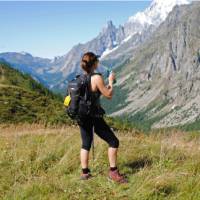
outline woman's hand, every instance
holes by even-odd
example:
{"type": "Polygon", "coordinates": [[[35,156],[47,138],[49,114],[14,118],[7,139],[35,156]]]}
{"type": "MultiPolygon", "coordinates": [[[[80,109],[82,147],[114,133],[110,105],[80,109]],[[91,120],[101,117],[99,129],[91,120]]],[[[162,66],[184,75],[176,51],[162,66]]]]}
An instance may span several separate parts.
{"type": "Polygon", "coordinates": [[[108,88],[106,89],[111,89],[111,86],[109,85],[105,86],[108,88]]]}
{"type": "Polygon", "coordinates": [[[115,79],[115,73],[113,72],[111,72],[108,78],[109,82],[109,85],[112,85],[115,79]]]}

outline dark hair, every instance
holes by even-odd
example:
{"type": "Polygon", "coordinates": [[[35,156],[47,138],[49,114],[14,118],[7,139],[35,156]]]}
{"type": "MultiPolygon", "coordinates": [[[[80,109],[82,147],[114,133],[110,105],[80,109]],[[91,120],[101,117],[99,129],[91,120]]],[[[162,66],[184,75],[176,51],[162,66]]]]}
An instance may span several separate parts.
{"type": "Polygon", "coordinates": [[[93,52],[89,52],[85,53],[82,57],[81,64],[80,64],[83,70],[84,70],[88,73],[90,73],[92,69],[92,67],[93,67],[95,63],[99,61],[98,58],[99,56],[94,54],[93,52]]]}

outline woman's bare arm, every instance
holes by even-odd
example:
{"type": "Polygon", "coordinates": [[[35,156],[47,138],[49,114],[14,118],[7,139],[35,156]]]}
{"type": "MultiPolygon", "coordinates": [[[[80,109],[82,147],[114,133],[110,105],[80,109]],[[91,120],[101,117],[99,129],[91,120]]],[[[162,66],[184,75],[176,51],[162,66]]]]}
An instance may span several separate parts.
{"type": "Polygon", "coordinates": [[[107,86],[106,86],[102,77],[103,76],[97,75],[95,78],[97,88],[98,88],[102,95],[108,99],[112,99],[113,92],[113,88],[112,81],[109,81],[109,85],[107,86]]]}

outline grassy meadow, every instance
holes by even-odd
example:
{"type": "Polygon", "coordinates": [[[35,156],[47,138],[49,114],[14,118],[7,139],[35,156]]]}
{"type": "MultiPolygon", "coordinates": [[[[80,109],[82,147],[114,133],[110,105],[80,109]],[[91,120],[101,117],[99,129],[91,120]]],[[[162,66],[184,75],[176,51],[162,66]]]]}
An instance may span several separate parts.
{"type": "Polygon", "coordinates": [[[121,172],[127,175],[129,183],[121,185],[107,180],[108,165],[107,154],[107,145],[96,136],[95,139],[95,156],[93,161],[91,153],[90,167],[94,177],[87,181],[79,181],[80,171],[79,153],[81,142],[78,128],[74,126],[68,127],[46,127],[42,125],[30,124],[25,124],[21,125],[14,125],[0,126],[0,199],[5,200],[17,199],[40,200],[62,199],[71,200],[101,200],[118,199],[127,200],[131,199],[136,200],[156,200],[160,199],[175,200],[196,200],[200,199],[200,139],[199,132],[184,133],[176,130],[162,131],[148,135],[132,131],[120,131],[116,133],[120,140],[119,156],[118,163],[121,172]]]}

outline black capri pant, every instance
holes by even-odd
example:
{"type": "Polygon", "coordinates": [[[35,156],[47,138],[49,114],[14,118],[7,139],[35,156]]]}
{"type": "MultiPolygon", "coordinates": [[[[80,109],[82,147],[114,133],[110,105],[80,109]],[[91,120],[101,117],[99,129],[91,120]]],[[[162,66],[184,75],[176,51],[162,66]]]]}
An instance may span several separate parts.
{"type": "Polygon", "coordinates": [[[90,150],[93,139],[93,129],[94,127],[94,132],[102,139],[108,143],[109,147],[118,148],[119,146],[119,141],[111,129],[104,120],[103,118],[92,117],[88,117],[86,118],[81,120],[81,123],[79,123],[80,130],[81,134],[82,144],[82,148],[88,151],[90,150]]]}

